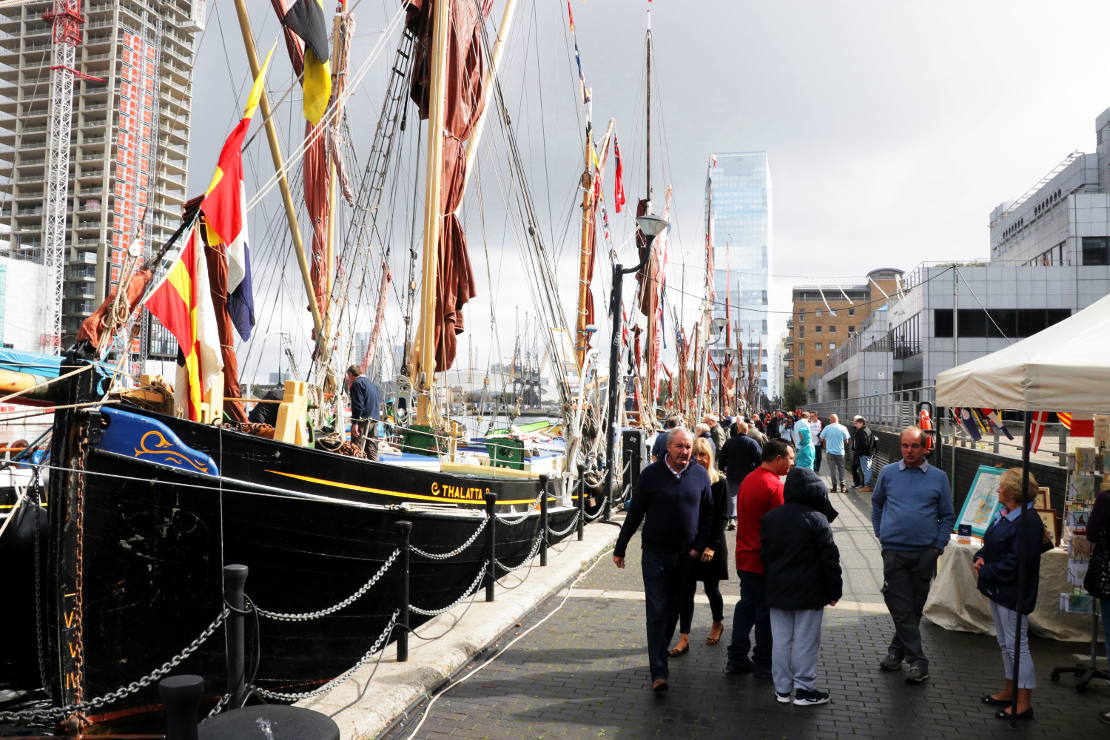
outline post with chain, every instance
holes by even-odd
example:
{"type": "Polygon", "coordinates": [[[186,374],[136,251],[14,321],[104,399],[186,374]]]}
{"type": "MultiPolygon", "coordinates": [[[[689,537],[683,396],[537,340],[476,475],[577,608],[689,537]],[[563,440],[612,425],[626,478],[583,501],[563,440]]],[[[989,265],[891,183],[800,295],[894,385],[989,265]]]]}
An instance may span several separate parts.
{"type": "Polygon", "coordinates": [[[399,613],[397,623],[399,630],[397,634],[396,649],[397,662],[408,662],[409,634],[410,576],[410,538],[413,524],[409,521],[397,521],[396,526],[398,533],[398,547],[400,551],[399,560],[397,589],[399,605],[399,613]]]}
{"type": "Polygon", "coordinates": [[[539,482],[540,519],[539,534],[541,538],[540,549],[540,563],[541,567],[548,565],[548,523],[549,519],[548,506],[548,475],[539,475],[539,482]]]}
{"type": "Polygon", "coordinates": [[[487,519],[487,545],[486,549],[488,561],[488,565],[485,602],[492,602],[495,598],[496,561],[496,533],[497,523],[495,511],[495,507],[497,500],[497,493],[487,492],[484,496],[487,519]]]}
{"type": "Polygon", "coordinates": [[[199,703],[203,692],[203,678],[196,675],[181,675],[165,678],[158,684],[159,694],[165,708],[166,722],[166,740],[198,740],[198,724],[197,719],[199,703]]]}
{"type": "Polygon", "coordinates": [[[578,465],[578,472],[579,477],[578,484],[578,502],[577,506],[578,510],[577,523],[577,540],[581,542],[584,538],[585,510],[585,489],[584,466],[578,465]]]}
{"type": "Polygon", "coordinates": [[[245,698],[245,626],[246,608],[245,585],[249,570],[246,565],[232,564],[224,567],[224,600],[231,612],[228,617],[225,626],[225,642],[227,675],[226,680],[230,706],[237,708],[242,705],[245,698]]]}

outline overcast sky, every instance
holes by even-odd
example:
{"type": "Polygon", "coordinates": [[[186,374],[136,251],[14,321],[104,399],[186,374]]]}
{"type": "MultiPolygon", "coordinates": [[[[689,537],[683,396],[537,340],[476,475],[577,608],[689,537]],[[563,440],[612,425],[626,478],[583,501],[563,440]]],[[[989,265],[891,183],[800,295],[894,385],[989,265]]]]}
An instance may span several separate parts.
{"type": "MultiPolygon", "coordinates": [[[[773,186],[773,311],[789,311],[790,286],[807,283],[859,283],[868,270],[886,266],[908,269],[923,261],[987,257],[988,216],[994,205],[1019,197],[1073,150],[1094,151],[1094,118],[1110,105],[1110,65],[1106,63],[1104,31],[1110,27],[1110,3],[1070,1],[1053,3],[1000,0],[909,2],[882,0],[830,2],[719,0],[571,0],[597,128],[614,116],[626,161],[626,189],[631,204],[643,192],[643,46],[647,7],[652,9],[657,75],[653,178],[658,203],[663,185],[673,185],[676,207],[670,282],[677,287],[685,263],[687,291],[697,293],[701,280],[705,167],[712,151],[767,150],[773,186]]],[[[572,305],[574,228],[568,228],[578,171],[581,109],[565,28],[566,0],[522,1],[503,77],[530,174],[532,190],[560,264],[568,308],[572,305]]],[[[203,188],[248,80],[231,3],[210,2],[209,21],[200,46],[194,90],[191,191],[203,188]]],[[[505,288],[516,264],[509,260],[480,291],[474,312],[488,317],[491,298],[503,312],[530,308],[518,282],[505,288]]],[[[396,5],[394,0],[365,0],[355,7],[359,22],[354,63],[365,57],[396,5]]],[[[351,111],[365,132],[377,117],[388,53],[369,76],[351,111]]],[[[267,1],[253,0],[259,43],[267,48],[278,32],[267,1]]],[[[288,60],[279,59],[267,87],[279,94],[289,82],[288,60]]],[[[627,213],[613,219],[614,241],[619,244],[632,232],[627,213]]],[[[686,320],[692,322],[698,298],[685,298],[686,320]]],[[[604,262],[598,278],[598,299],[609,283],[604,262]]],[[[772,315],[772,332],[782,331],[784,316],[772,315]]],[[[492,236],[495,251],[512,238],[492,236]]],[[[635,258],[627,247],[619,254],[627,265],[635,258]]],[[[473,341],[488,348],[488,332],[473,341]]]]}

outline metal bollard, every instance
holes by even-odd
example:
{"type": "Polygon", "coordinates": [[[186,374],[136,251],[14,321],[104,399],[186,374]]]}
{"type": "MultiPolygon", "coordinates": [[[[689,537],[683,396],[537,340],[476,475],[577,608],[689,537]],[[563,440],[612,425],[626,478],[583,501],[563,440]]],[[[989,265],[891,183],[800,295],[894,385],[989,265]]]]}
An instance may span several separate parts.
{"type": "Polygon", "coordinates": [[[578,508],[577,531],[577,540],[582,541],[584,537],[585,513],[585,490],[584,467],[579,466],[578,471],[579,475],[578,488],[578,508]]]}
{"type": "Polygon", "coordinates": [[[396,654],[398,662],[408,662],[409,636],[410,576],[410,537],[413,524],[409,521],[398,521],[395,526],[399,533],[398,544],[400,551],[398,567],[398,596],[400,613],[398,617],[397,626],[401,628],[397,635],[396,644],[396,654]]]}
{"type": "Polygon", "coordinates": [[[230,707],[239,707],[245,698],[245,612],[246,608],[245,585],[249,571],[246,565],[232,564],[224,567],[224,598],[231,611],[225,626],[225,642],[227,673],[227,691],[230,696],[229,703],[230,707]]]}
{"type": "Polygon", "coordinates": [[[496,557],[496,529],[497,521],[494,509],[497,501],[497,493],[487,492],[484,496],[487,516],[489,520],[487,526],[487,550],[488,564],[485,601],[490,602],[495,600],[496,557]]]}
{"type": "Polygon", "coordinates": [[[197,719],[199,702],[203,692],[203,678],[196,675],[180,675],[166,678],[159,682],[158,690],[165,709],[166,721],[166,740],[198,740],[198,723],[197,719]]]}
{"type": "Polygon", "coordinates": [[[539,475],[540,503],[540,533],[541,538],[540,551],[540,566],[547,566],[548,562],[548,494],[547,490],[548,484],[548,475],[539,475]]]}

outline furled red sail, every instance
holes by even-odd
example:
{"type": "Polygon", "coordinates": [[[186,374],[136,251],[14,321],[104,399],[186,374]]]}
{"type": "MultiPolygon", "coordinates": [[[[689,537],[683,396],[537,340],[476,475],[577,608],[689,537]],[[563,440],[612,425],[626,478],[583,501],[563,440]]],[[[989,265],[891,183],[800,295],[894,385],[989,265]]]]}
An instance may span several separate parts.
{"type": "MultiPolygon", "coordinates": [[[[462,201],[466,161],[465,144],[480,116],[486,102],[483,87],[488,62],[482,40],[482,24],[493,6],[491,0],[452,3],[447,46],[447,72],[445,82],[445,121],[441,199],[442,230],[439,239],[435,323],[435,345],[436,371],[445,371],[453,365],[457,348],[457,335],[464,331],[463,307],[477,292],[462,226],[455,213],[462,201]]],[[[430,74],[430,53],[434,0],[410,0],[406,25],[416,38],[411,94],[423,118],[427,118],[430,74]]]]}

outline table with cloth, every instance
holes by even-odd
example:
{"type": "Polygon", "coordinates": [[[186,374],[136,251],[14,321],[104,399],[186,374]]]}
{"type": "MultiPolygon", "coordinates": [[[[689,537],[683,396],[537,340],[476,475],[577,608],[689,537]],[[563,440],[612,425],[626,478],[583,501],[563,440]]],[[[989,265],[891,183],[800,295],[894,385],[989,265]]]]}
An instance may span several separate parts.
{"type": "MultiPolygon", "coordinates": [[[[988,599],[977,590],[977,575],[972,568],[973,556],[981,547],[980,541],[973,538],[970,544],[960,544],[954,536],[937,563],[937,573],[924,609],[924,615],[932,622],[946,629],[995,635],[988,599]]],[[[1073,586],[1067,582],[1067,551],[1057,548],[1042,554],[1038,597],[1035,610],[1029,617],[1030,631],[1039,636],[1066,642],[1089,642],[1091,634],[1091,615],[1063,613],[1059,609],[1059,594],[1072,591],[1073,586]]]]}

